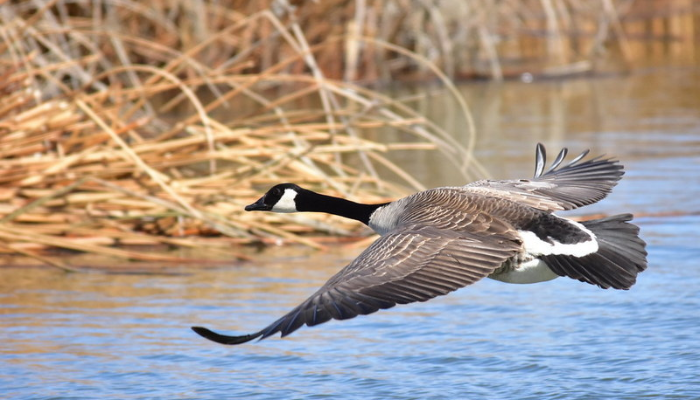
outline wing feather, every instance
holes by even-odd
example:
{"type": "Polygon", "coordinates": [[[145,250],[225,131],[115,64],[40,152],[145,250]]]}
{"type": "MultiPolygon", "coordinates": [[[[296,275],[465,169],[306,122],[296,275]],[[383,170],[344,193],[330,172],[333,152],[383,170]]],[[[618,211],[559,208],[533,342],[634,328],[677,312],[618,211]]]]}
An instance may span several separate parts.
{"type": "Polygon", "coordinates": [[[352,262],[334,276],[312,296],[284,316],[257,333],[239,336],[222,335],[201,327],[192,327],[196,332],[209,339],[224,344],[239,344],[258,338],[262,339],[278,333],[285,337],[304,325],[312,326],[334,319],[341,320],[368,314],[400,304],[425,301],[471,284],[487,276],[518,251],[520,244],[514,237],[504,233],[488,235],[437,229],[416,224],[391,232],[377,240],[352,262]]]}
{"type": "Polygon", "coordinates": [[[599,201],[608,195],[624,174],[623,167],[617,160],[598,157],[590,159],[584,162],[580,162],[588,153],[588,149],[564,166],[560,166],[568,153],[566,148],[562,149],[549,169],[545,173],[546,159],[546,152],[543,144],[538,144],[536,151],[535,173],[533,179],[507,180],[482,180],[466,185],[466,189],[472,192],[506,199],[547,211],[568,210],[573,209],[599,201]]]}

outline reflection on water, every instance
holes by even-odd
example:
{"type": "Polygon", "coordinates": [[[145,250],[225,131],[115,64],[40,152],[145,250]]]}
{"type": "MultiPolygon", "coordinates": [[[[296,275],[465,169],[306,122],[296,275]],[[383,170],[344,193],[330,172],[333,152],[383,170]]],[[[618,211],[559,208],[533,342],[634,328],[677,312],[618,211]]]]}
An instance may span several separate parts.
{"type": "MultiPolygon", "coordinates": [[[[0,343],[0,387],[7,398],[208,399],[233,398],[279,399],[284,398],[376,398],[597,399],[700,398],[700,355],[697,351],[700,270],[696,261],[700,256],[700,177],[700,73],[688,69],[611,78],[538,83],[473,84],[464,87],[479,123],[478,156],[495,178],[526,176],[531,173],[534,142],[543,141],[552,151],[561,146],[617,155],[627,167],[627,175],[609,199],[585,211],[610,213],[635,211],[649,246],[650,266],[630,292],[606,291],[564,278],[535,285],[510,285],[488,280],[431,302],[405,306],[348,321],[302,329],[284,340],[275,338],[238,347],[225,347],[203,340],[187,329],[191,325],[202,325],[226,331],[244,333],[266,326],[308,295],[355,254],[277,255],[274,248],[254,266],[236,266],[207,271],[185,270],[173,275],[66,274],[51,270],[0,268],[0,321],[3,339],[0,343]]],[[[415,163],[414,173],[429,184],[457,184],[451,169],[437,160],[415,163]]],[[[433,104],[442,121],[450,121],[450,109],[433,104]]],[[[458,121],[446,123],[453,132],[460,132],[458,121]]]]}
{"type": "MultiPolygon", "coordinates": [[[[612,154],[624,160],[628,167],[637,160],[662,163],[662,168],[685,168],[682,164],[666,163],[667,159],[681,156],[693,157],[698,154],[698,123],[700,115],[700,72],[695,68],[679,68],[674,70],[638,72],[631,76],[611,76],[531,83],[513,81],[504,83],[484,82],[462,86],[462,92],[470,106],[477,128],[475,153],[478,160],[485,165],[491,177],[508,178],[518,175],[530,175],[534,169],[533,158],[535,142],[543,142],[552,154],[564,145],[574,152],[590,147],[592,154],[612,154]]],[[[462,184],[461,176],[438,154],[428,152],[421,155],[407,151],[396,161],[429,186],[437,186],[462,184]]],[[[470,136],[460,110],[446,91],[434,91],[432,95],[415,105],[424,113],[431,116],[466,144],[470,136]]],[[[405,96],[404,92],[397,92],[396,97],[405,96]]],[[[635,173],[631,167],[627,175],[635,173]]]]}

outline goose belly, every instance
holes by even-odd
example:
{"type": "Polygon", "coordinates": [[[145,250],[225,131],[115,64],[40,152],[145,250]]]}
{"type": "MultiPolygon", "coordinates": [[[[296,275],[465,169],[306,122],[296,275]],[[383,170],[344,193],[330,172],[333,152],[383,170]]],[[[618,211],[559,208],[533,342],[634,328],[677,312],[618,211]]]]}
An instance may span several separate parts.
{"type": "Polygon", "coordinates": [[[489,278],[508,283],[519,284],[527,284],[548,281],[560,276],[555,274],[543,261],[537,258],[532,258],[531,260],[514,265],[510,268],[506,267],[500,269],[489,276],[489,278]]]}

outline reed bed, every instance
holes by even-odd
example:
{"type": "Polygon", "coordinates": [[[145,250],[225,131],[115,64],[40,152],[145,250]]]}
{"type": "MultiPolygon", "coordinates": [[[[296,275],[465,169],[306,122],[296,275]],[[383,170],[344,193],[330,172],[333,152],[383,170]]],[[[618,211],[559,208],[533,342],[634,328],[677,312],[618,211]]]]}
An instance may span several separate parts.
{"type": "MultiPolygon", "coordinates": [[[[185,13],[180,3],[131,3],[47,1],[3,4],[0,98],[0,252],[31,257],[67,270],[72,266],[44,252],[48,249],[64,249],[151,263],[201,261],[201,258],[246,258],[234,244],[291,242],[322,249],[327,233],[357,236],[361,228],[357,224],[321,215],[246,214],[241,210],[273,184],[290,180],[312,188],[365,201],[383,201],[422,186],[390,160],[396,151],[441,150],[466,176],[470,166],[469,150],[404,104],[357,85],[327,78],[315,55],[321,47],[309,44],[291,12],[283,20],[268,9],[246,16],[210,5],[205,20],[178,19],[168,13],[185,13]],[[285,55],[265,68],[254,67],[272,37],[285,55]],[[202,250],[198,259],[186,259],[152,251],[151,245],[202,250]],[[261,41],[235,53],[236,42],[254,30],[261,41]],[[368,132],[394,132],[395,141],[376,142],[364,139],[368,132]],[[188,30],[173,21],[202,23],[188,30]],[[227,26],[208,32],[211,24],[227,26]]],[[[428,61],[415,57],[418,62],[439,71],[428,61]]]]}
{"type": "MultiPolygon", "coordinates": [[[[430,2],[407,0],[386,1],[171,1],[94,1],[38,0],[0,2],[0,253],[24,255],[67,270],[73,266],[45,250],[62,249],[149,263],[195,262],[212,259],[248,258],[235,244],[292,242],[315,248],[325,248],[328,234],[356,237],[365,233],[358,224],[323,215],[246,214],[241,210],[274,183],[288,181],[362,201],[384,201],[424,187],[391,160],[397,152],[440,151],[465,181],[485,175],[471,155],[475,134],[469,108],[452,84],[451,77],[481,75],[502,78],[505,72],[500,54],[514,34],[546,28],[550,55],[559,52],[554,65],[573,65],[590,59],[591,49],[612,38],[624,46],[624,35],[619,31],[620,11],[627,2],[601,1],[598,6],[561,0],[519,1],[430,2]],[[463,144],[405,104],[357,83],[419,78],[442,81],[460,105],[468,140],[463,144]],[[582,25],[598,28],[586,48],[561,44],[572,15],[584,16],[582,25]],[[200,256],[185,258],[152,251],[152,246],[201,249],[200,256]]],[[[523,48],[521,57],[531,55],[523,48]]]]}

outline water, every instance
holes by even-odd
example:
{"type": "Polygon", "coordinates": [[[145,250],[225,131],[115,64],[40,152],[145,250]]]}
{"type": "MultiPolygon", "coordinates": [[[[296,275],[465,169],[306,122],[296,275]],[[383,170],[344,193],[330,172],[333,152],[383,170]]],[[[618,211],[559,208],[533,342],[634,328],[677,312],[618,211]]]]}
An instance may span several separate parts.
{"type": "MultiPolygon", "coordinates": [[[[534,84],[468,85],[463,89],[476,107],[495,107],[499,112],[476,112],[481,132],[477,154],[497,178],[530,175],[535,140],[546,142],[551,152],[560,145],[616,155],[624,161],[628,174],[608,199],[582,211],[611,213],[634,211],[648,245],[650,266],[630,291],[604,290],[565,278],[534,285],[510,285],[488,280],[430,302],[398,307],[369,316],[300,330],[286,339],[273,338],[236,347],[221,346],[201,339],[187,327],[198,324],[226,332],[247,333],[262,328],[300,302],[356,254],[278,254],[275,249],[261,256],[259,263],[205,271],[179,270],[167,275],[66,274],[50,269],[0,268],[0,397],[23,399],[326,399],[585,399],[700,399],[700,296],[700,189],[700,73],[693,70],[661,70],[625,77],[534,84]]],[[[430,179],[434,184],[455,183],[448,165],[431,165],[430,179]]]]}

